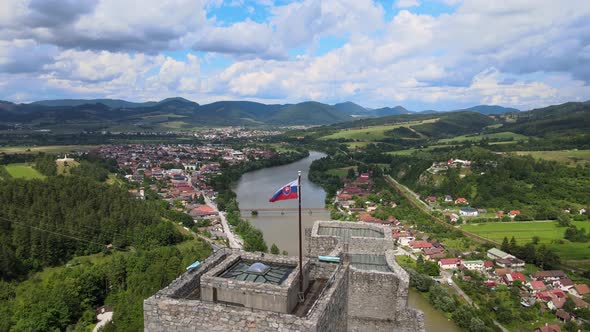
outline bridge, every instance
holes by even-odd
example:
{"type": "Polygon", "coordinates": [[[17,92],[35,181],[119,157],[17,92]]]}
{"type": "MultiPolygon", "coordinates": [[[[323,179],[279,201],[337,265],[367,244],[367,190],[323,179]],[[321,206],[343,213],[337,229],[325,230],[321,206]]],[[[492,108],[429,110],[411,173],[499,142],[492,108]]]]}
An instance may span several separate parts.
{"type": "MultiPolygon", "coordinates": [[[[297,212],[299,208],[249,208],[247,209],[240,209],[241,213],[250,213],[254,211],[259,212],[281,212],[279,213],[283,214],[286,212],[297,212]]],[[[312,214],[314,210],[315,211],[329,211],[325,208],[303,208],[302,206],[302,213],[307,213],[312,214]]]]}

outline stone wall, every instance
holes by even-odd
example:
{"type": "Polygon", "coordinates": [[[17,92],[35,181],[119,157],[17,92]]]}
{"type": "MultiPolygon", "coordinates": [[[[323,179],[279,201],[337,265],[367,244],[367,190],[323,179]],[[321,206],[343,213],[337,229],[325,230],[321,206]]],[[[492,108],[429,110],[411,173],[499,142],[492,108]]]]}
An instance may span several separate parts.
{"type": "Polygon", "coordinates": [[[316,332],[330,331],[339,332],[348,330],[348,322],[347,318],[348,312],[348,303],[347,299],[348,293],[348,275],[346,266],[340,265],[328,282],[323,295],[318,301],[318,306],[312,309],[308,315],[309,319],[316,322],[316,332]]]}
{"type": "Polygon", "coordinates": [[[316,257],[320,255],[336,255],[340,252],[345,251],[349,253],[366,254],[383,254],[385,251],[394,249],[394,243],[391,232],[391,229],[385,226],[367,223],[359,222],[325,221],[320,221],[315,223],[311,231],[306,231],[308,247],[308,255],[311,257],[316,257]],[[329,227],[338,227],[351,229],[358,228],[375,230],[383,234],[383,238],[350,236],[350,238],[341,238],[337,236],[323,235],[318,234],[320,226],[329,227]]]}
{"type": "Polygon", "coordinates": [[[395,320],[398,303],[396,294],[398,289],[399,280],[393,273],[389,273],[373,271],[358,270],[353,267],[349,267],[348,314],[351,319],[357,317],[372,318],[382,320],[395,320]]]}
{"type": "MultiPolygon", "coordinates": [[[[292,311],[298,302],[299,280],[299,269],[297,266],[284,281],[279,285],[264,283],[258,283],[217,277],[231,266],[240,260],[249,260],[262,262],[296,266],[299,258],[265,254],[264,257],[257,253],[240,252],[230,255],[226,259],[206,273],[201,278],[201,299],[207,301],[217,301],[231,303],[257,309],[287,313],[292,311]]],[[[303,259],[304,269],[304,291],[307,287],[309,282],[309,260],[303,259]]]]}
{"type": "Polygon", "coordinates": [[[144,330],[151,332],[170,331],[174,332],[203,331],[276,331],[321,332],[328,331],[339,332],[347,330],[347,300],[346,302],[348,279],[347,269],[340,267],[330,277],[330,281],[323,291],[322,295],[312,307],[306,317],[298,317],[293,315],[197,300],[174,299],[164,295],[158,294],[144,301],[144,330]]]}

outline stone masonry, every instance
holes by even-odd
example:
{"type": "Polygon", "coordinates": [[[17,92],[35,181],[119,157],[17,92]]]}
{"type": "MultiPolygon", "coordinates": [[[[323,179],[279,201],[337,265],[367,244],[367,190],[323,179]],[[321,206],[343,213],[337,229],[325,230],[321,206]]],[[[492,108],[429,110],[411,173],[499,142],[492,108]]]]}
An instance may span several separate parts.
{"type": "Polygon", "coordinates": [[[311,230],[306,230],[307,244],[307,257],[303,263],[304,288],[309,290],[303,311],[296,309],[299,270],[299,266],[279,285],[230,280],[219,277],[224,270],[241,259],[297,265],[298,258],[222,249],[210,256],[197,268],[184,274],[153,296],[144,301],[144,331],[348,331],[400,331],[405,332],[424,331],[423,313],[407,306],[409,276],[396,262],[393,255],[394,245],[389,228],[379,225],[333,221],[317,221],[311,230]],[[346,235],[319,235],[319,227],[341,227],[346,229],[333,233],[346,235]],[[319,255],[339,256],[342,263],[329,263],[318,260],[319,255]],[[367,258],[367,264],[350,263],[349,258],[353,253],[367,258]],[[381,258],[382,263],[374,263],[377,256],[381,258]],[[214,288],[216,296],[211,296],[214,288]]]}

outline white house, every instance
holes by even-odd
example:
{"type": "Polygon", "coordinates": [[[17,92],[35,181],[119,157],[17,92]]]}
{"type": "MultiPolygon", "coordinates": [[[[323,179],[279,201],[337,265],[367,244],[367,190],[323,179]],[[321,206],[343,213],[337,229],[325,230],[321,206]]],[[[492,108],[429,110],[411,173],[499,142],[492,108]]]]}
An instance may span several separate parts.
{"type": "Polygon", "coordinates": [[[461,265],[462,259],[458,258],[443,258],[445,259],[441,259],[438,263],[440,269],[447,270],[451,270],[456,269],[461,265]]]}
{"type": "Polygon", "coordinates": [[[482,260],[472,260],[470,261],[463,261],[462,264],[465,268],[469,270],[483,272],[485,268],[484,263],[482,260]]]}
{"type": "Polygon", "coordinates": [[[477,217],[479,213],[476,209],[469,207],[464,207],[460,209],[460,215],[466,217],[477,217]]]}

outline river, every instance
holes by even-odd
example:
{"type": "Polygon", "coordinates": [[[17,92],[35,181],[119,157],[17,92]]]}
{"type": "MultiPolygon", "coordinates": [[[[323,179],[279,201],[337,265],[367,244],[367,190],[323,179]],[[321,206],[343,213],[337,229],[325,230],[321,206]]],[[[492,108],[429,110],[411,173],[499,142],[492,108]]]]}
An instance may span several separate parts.
{"type": "MultiPolygon", "coordinates": [[[[311,151],[308,157],[290,164],[253,171],[242,175],[234,190],[236,194],[240,209],[295,209],[299,206],[297,200],[288,200],[271,203],[268,200],[279,188],[296,179],[298,170],[302,172],[302,223],[303,229],[312,227],[315,220],[330,220],[330,213],[326,210],[315,210],[323,208],[326,194],[323,188],[314,184],[308,180],[309,167],[314,160],[324,157],[323,153],[311,151]],[[311,212],[305,209],[314,208],[311,212]]],[[[286,250],[292,255],[298,255],[298,218],[297,211],[259,211],[258,216],[252,216],[250,212],[243,212],[242,217],[250,220],[252,224],[263,231],[265,240],[270,245],[274,243],[282,250],[286,250]]]]}
{"type": "MultiPolygon", "coordinates": [[[[277,189],[297,178],[297,171],[302,171],[302,222],[303,228],[311,228],[315,220],[330,220],[329,210],[316,210],[323,208],[326,194],[322,188],[310,182],[307,177],[310,165],[314,160],[324,157],[324,153],[311,151],[309,156],[294,163],[250,172],[243,175],[233,189],[236,193],[239,205],[241,210],[258,209],[279,209],[275,211],[259,211],[258,216],[252,216],[250,212],[244,212],[243,217],[249,220],[256,227],[262,230],[265,239],[269,246],[274,243],[282,250],[287,250],[290,255],[298,255],[298,232],[297,211],[281,211],[280,209],[296,209],[298,204],[296,200],[281,201],[273,203],[267,202],[277,189]]],[[[409,297],[409,305],[425,312],[425,319],[426,331],[431,332],[437,331],[450,332],[461,331],[458,327],[430,305],[427,300],[415,291],[410,290],[409,297]]]]}

